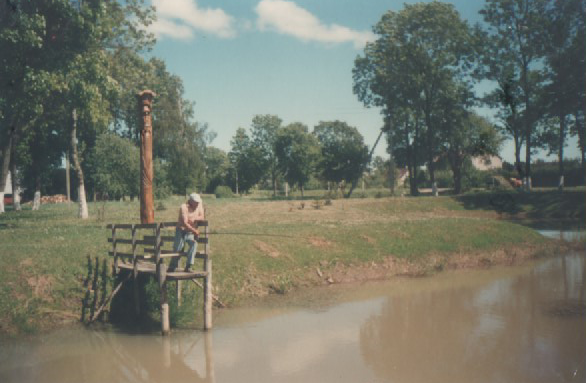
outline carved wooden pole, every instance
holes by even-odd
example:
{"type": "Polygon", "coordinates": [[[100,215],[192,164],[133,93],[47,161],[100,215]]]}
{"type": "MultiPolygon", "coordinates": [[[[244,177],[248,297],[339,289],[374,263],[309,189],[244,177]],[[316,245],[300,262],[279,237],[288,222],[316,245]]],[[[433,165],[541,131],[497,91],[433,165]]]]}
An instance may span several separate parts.
{"type": "Polygon", "coordinates": [[[140,123],[141,145],[140,149],[141,163],[140,205],[140,215],[142,224],[149,223],[154,223],[153,181],[152,142],[152,102],[155,95],[151,90],[144,90],[137,95],[140,115],[140,123]]]}

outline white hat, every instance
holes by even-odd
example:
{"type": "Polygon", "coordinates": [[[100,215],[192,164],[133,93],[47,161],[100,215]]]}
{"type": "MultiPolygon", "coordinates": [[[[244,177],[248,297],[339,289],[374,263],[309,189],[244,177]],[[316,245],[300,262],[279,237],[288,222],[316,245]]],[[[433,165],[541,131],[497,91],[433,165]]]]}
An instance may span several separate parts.
{"type": "Polygon", "coordinates": [[[192,201],[199,203],[203,202],[199,194],[195,193],[193,193],[189,195],[189,200],[192,201]]]}

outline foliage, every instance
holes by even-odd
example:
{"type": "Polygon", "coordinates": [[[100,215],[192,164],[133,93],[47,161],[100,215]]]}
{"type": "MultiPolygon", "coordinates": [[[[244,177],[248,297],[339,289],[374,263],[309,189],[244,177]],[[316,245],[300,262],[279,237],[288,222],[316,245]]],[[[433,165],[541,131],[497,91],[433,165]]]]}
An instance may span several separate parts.
{"type": "Polygon", "coordinates": [[[213,193],[217,186],[226,184],[229,179],[230,166],[230,161],[227,154],[223,150],[210,146],[205,148],[204,160],[206,172],[205,173],[205,189],[206,193],[213,193]]]}
{"type": "Polygon", "coordinates": [[[229,186],[221,185],[219,185],[215,188],[214,193],[217,199],[218,198],[230,198],[234,197],[232,190],[229,186]]]}
{"type": "Polygon", "coordinates": [[[505,130],[514,137],[517,153],[520,148],[522,134],[526,151],[525,156],[525,169],[521,171],[519,153],[516,154],[517,167],[523,176],[531,176],[531,158],[536,130],[536,123],[541,112],[537,105],[538,90],[542,85],[542,79],[539,67],[543,56],[543,47],[544,29],[547,25],[545,17],[548,0],[526,0],[520,1],[498,0],[487,0],[481,12],[487,27],[482,54],[484,69],[481,76],[500,84],[493,94],[493,100],[500,103],[501,117],[505,123],[505,130]]]}
{"type": "Polygon", "coordinates": [[[264,174],[264,169],[265,159],[264,154],[261,148],[253,144],[243,128],[238,128],[231,141],[231,150],[229,154],[230,161],[234,171],[232,180],[233,180],[237,193],[246,192],[261,180],[264,174]]]}
{"type": "Polygon", "coordinates": [[[318,167],[323,180],[339,183],[343,181],[350,183],[354,182],[362,176],[362,172],[368,160],[368,149],[364,143],[363,137],[355,127],[351,127],[347,123],[339,121],[333,121],[329,122],[320,122],[314,129],[313,133],[317,138],[321,145],[321,157],[318,167]]]}
{"type": "Polygon", "coordinates": [[[465,113],[461,116],[454,116],[443,130],[445,137],[447,157],[454,177],[454,194],[458,194],[467,187],[462,185],[462,178],[465,164],[469,163],[472,156],[485,155],[497,155],[502,141],[495,127],[486,119],[473,113],[465,113]]]}
{"type": "Polygon", "coordinates": [[[276,195],[276,184],[279,173],[279,169],[275,146],[278,134],[281,129],[282,120],[277,115],[257,115],[253,117],[251,128],[251,136],[253,145],[259,149],[263,159],[263,174],[268,171],[273,188],[273,195],[276,195]]]}
{"type": "Polygon", "coordinates": [[[97,192],[108,195],[112,199],[119,199],[124,196],[139,196],[140,160],[139,149],[129,140],[110,133],[99,136],[96,143],[93,154],[93,163],[95,167],[94,178],[97,192]]]}
{"type": "Polygon", "coordinates": [[[437,2],[407,5],[399,12],[387,11],[373,29],[378,37],[376,41],[366,44],[364,55],[357,58],[353,70],[354,92],[365,106],[382,106],[390,151],[400,164],[409,167],[411,194],[417,195],[417,169],[424,156],[434,182],[434,162],[436,157],[442,154],[442,133],[446,120],[444,105],[451,102],[461,109],[471,103],[470,71],[474,64],[474,42],[469,25],[462,20],[453,5],[437,2]],[[466,92],[453,90],[465,88],[466,92]]]}
{"type": "Polygon", "coordinates": [[[308,132],[308,128],[304,125],[300,123],[293,123],[285,127],[278,132],[275,144],[275,150],[278,161],[279,168],[283,174],[286,181],[291,185],[299,185],[303,193],[304,186],[308,182],[317,162],[320,152],[319,144],[316,138],[308,132]]]}

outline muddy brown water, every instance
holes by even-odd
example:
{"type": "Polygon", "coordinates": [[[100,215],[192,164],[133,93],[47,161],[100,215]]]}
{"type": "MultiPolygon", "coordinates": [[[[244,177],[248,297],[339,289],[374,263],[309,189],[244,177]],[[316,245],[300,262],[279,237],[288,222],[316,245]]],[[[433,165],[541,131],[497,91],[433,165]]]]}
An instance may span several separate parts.
{"type": "Polygon", "coordinates": [[[175,330],[170,337],[164,338],[156,334],[134,335],[74,327],[31,339],[4,341],[0,346],[0,382],[375,382],[586,382],[586,255],[574,253],[521,266],[469,271],[447,272],[429,278],[396,278],[390,281],[331,287],[299,292],[285,299],[271,299],[259,307],[217,311],[213,331],[206,333],[195,330],[175,330]]]}

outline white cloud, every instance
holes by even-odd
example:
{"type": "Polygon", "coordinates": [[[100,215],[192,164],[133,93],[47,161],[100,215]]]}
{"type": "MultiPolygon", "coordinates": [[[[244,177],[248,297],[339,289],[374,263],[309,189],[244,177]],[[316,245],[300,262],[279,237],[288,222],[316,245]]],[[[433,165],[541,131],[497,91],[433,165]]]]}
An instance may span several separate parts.
{"type": "Polygon", "coordinates": [[[366,31],[357,31],[337,24],[325,25],[315,16],[291,1],[279,0],[261,0],[256,7],[256,11],[258,15],[258,27],[262,30],[270,28],[274,29],[280,33],[290,35],[306,41],[315,41],[327,43],[339,43],[352,42],[357,49],[362,48],[367,42],[375,39],[373,33],[366,31]]]}
{"type": "Polygon", "coordinates": [[[203,8],[199,8],[196,0],[152,0],[152,4],[156,7],[158,20],[152,25],[152,31],[158,36],[167,36],[172,38],[185,39],[191,39],[194,35],[194,30],[224,38],[234,37],[236,33],[234,26],[234,18],[226,13],[221,9],[203,8]]]}
{"type": "Polygon", "coordinates": [[[160,18],[149,27],[151,31],[157,36],[165,36],[176,39],[184,39],[188,40],[193,38],[193,29],[185,25],[176,23],[172,21],[165,19],[160,18]]]}

